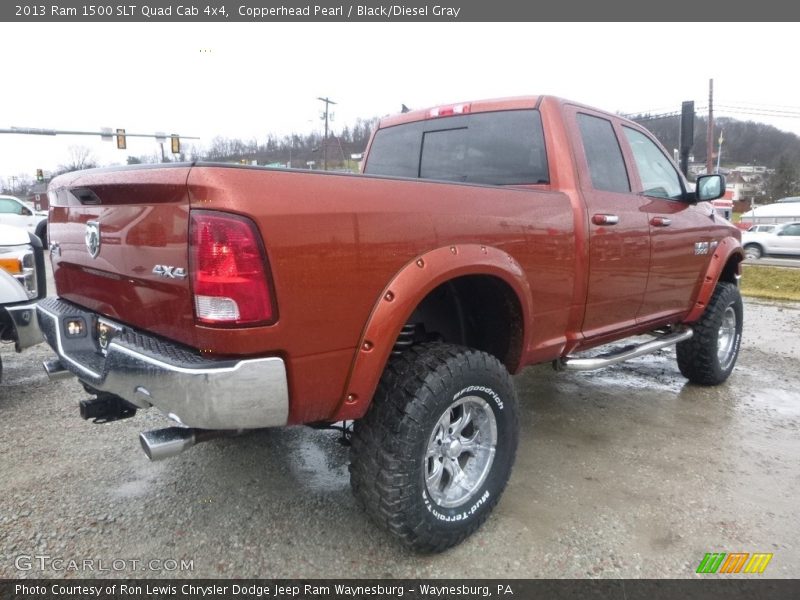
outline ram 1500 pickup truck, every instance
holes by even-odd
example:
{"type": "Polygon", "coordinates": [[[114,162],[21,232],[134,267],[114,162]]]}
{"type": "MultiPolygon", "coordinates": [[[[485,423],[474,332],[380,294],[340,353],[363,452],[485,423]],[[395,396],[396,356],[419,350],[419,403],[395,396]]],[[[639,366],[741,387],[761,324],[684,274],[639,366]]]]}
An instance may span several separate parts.
{"type": "Polygon", "coordinates": [[[350,474],[353,491],[368,513],[415,550],[433,552],[449,548],[476,530],[497,503],[509,477],[518,441],[517,397],[511,376],[527,365],[549,361],[560,369],[593,369],[676,344],[679,371],[695,384],[712,385],[726,381],[737,359],[742,328],[742,304],[737,286],[743,254],[738,229],[714,214],[709,202],[725,192],[721,175],[702,175],[691,188],[650,133],[634,122],[569,101],[543,96],[455,104],[383,118],[372,135],[360,175],[197,163],[93,170],[61,175],[49,187],[51,256],[58,295],[38,304],[40,328],[58,356],[44,365],[53,378],[73,373],[94,396],[80,404],[82,416],[101,422],[131,416],[138,410],[156,406],[177,425],[140,434],[145,452],[153,459],[173,455],[199,441],[245,429],[302,424],[327,425],[353,421],[350,474]],[[645,333],[653,338],[599,355],[582,351],[645,333]]]}

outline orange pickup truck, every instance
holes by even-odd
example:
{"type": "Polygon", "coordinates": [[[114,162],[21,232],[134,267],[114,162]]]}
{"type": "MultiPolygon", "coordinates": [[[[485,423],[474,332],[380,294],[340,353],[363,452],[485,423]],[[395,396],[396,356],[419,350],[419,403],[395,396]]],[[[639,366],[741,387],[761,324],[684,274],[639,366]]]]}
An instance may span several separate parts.
{"type": "Polygon", "coordinates": [[[151,460],[174,455],[197,442],[247,429],[302,424],[351,428],[351,487],[369,514],[417,551],[440,551],[460,542],[484,521],[501,496],[514,460],[518,436],[517,398],[511,376],[527,365],[549,361],[558,369],[593,369],[676,344],[679,369],[691,382],[714,386],[729,377],[739,352],[743,307],[737,285],[743,256],[739,230],[713,212],[710,202],[725,192],[720,175],[702,175],[691,189],[656,140],[641,126],[617,116],[553,97],[542,96],[460,103],[381,119],[370,141],[360,175],[200,163],[92,170],[62,175],[50,183],[49,237],[57,294],[38,303],[38,323],[57,357],[44,364],[51,377],[76,376],[93,396],[79,406],[83,417],[105,422],[134,415],[137,410],[156,406],[175,426],[140,434],[142,445],[151,460]],[[582,356],[587,349],[646,333],[653,338],[600,355],[582,356]]]}

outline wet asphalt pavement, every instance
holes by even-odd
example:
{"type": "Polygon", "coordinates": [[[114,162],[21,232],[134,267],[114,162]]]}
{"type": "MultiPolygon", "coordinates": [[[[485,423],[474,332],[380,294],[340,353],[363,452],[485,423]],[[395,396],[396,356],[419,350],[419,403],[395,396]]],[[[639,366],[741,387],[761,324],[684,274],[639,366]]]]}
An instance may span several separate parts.
{"type": "Polygon", "coordinates": [[[123,576],[178,577],[692,577],[705,552],[773,552],[764,577],[796,577],[800,563],[800,345],[800,305],[747,301],[744,343],[735,372],[726,384],[712,389],[688,385],[677,370],[672,349],[594,373],[555,373],[548,365],[528,369],[516,379],[521,401],[521,438],[517,461],[507,491],[489,521],[465,543],[441,555],[415,556],[369,522],[350,494],[347,469],[348,454],[337,433],[300,427],[265,431],[208,442],[164,462],[150,463],[140,449],[137,433],[169,424],[153,410],[116,423],[96,425],[80,420],[76,403],[86,395],[75,380],[49,383],[39,363],[51,354],[45,344],[16,355],[11,347],[2,347],[4,370],[0,393],[0,578],[123,576]],[[93,561],[74,571],[71,561],[93,561]]]}

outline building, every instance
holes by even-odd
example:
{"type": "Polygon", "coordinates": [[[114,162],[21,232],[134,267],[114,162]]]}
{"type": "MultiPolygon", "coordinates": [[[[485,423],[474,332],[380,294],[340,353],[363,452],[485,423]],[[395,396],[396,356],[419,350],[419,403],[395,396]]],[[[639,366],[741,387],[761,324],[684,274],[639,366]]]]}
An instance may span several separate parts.
{"type": "Polygon", "coordinates": [[[48,210],[49,206],[47,192],[48,182],[36,182],[30,187],[25,200],[33,204],[36,210],[48,210]]]}
{"type": "Polygon", "coordinates": [[[748,224],[777,223],[800,221],[800,201],[795,202],[780,202],[756,207],[751,210],[746,212],[741,215],[741,222],[748,224]]]}

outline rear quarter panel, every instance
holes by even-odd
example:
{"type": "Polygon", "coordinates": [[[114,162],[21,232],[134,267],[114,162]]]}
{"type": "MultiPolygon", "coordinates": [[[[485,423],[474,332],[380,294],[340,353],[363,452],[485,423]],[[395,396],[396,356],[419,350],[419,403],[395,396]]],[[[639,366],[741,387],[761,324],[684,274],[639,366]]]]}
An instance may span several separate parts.
{"type": "Polygon", "coordinates": [[[386,286],[405,265],[427,252],[453,243],[485,244],[508,253],[529,274],[532,293],[531,334],[525,342],[524,354],[537,348],[563,346],[575,284],[576,247],[571,202],[565,194],[530,190],[336,174],[213,166],[202,166],[191,171],[188,183],[191,207],[239,213],[254,219],[264,239],[274,281],[279,317],[275,325],[253,329],[195,328],[198,346],[212,353],[249,355],[279,352],[288,359],[292,402],[290,422],[305,422],[327,419],[339,404],[355,352],[370,315],[386,286]]]}

